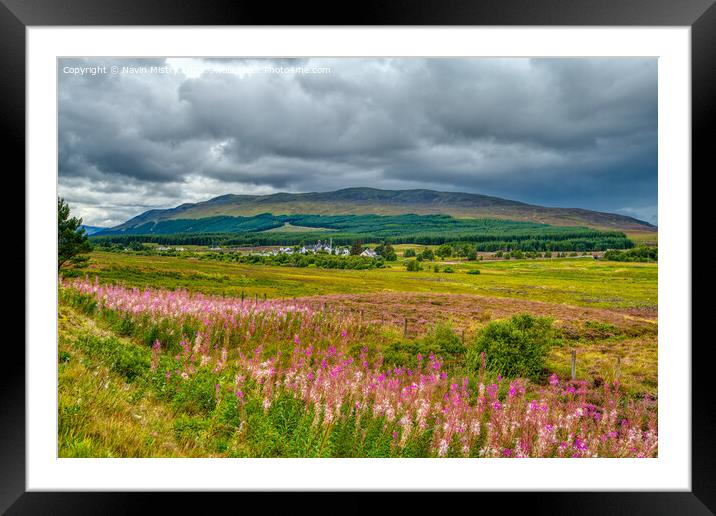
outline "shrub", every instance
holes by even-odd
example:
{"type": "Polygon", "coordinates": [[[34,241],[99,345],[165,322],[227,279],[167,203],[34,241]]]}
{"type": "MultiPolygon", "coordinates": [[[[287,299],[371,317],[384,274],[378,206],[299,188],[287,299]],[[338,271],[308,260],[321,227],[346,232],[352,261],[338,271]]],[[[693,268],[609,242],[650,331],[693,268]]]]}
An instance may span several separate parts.
{"type": "Polygon", "coordinates": [[[414,249],[406,249],[404,253],[404,257],[406,258],[411,257],[415,257],[416,255],[416,253],[414,249]]]}
{"type": "Polygon", "coordinates": [[[380,244],[375,248],[375,252],[382,257],[385,261],[397,261],[397,255],[393,247],[389,244],[380,244]]]}
{"type": "Polygon", "coordinates": [[[444,244],[439,247],[438,248],[435,254],[441,258],[447,258],[451,256],[453,252],[452,246],[448,244],[444,244]]]}
{"type": "Polygon", "coordinates": [[[658,261],[658,249],[654,247],[639,246],[625,251],[615,250],[608,250],[604,255],[604,260],[615,261],[640,262],[645,262],[658,261]]]}
{"type": "Polygon", "coordinates": [[[424,349],[438,348],[440,355],[457,355],[465,353],[466,349],[460,338],[449,324],[445,323],[437,323],[430,329],[423,339],[423,345],[424,349]]]}
{"type": "Polygon", "coordinates": [[[421,252],[421,256],[423,260],[432,261],[435,259],[435,255],[431,248],[426,248],[421,252]]]}
{"type": "Polygon", "coordinates": [[[454,273],[454,269],[452,267],[448,266],[449,267],[444,267],[446,268],[442,271],[445,273],[454,273]]]}
{"type": "Polygon", "coordinates": [[[477,269],[467,270],[467,274],[479,275],[480,274],[480,270],[477,269]]]}
{"type": "Polygon", "coordinates": [[[485,353],[486,365],[488,370],[499,373],[507,377],[523,377],[538,380],[544,371],[545,363],[554,334],[551,318],[536,317],[526,314],[514,315],[510,320],[490,322],[480,333],[474,345],[470,350],[467,357],[468,365],[475,370],[479,369],[481,362],[481,353],[485,353]]]}
{"type": "Polygon", "coordinates": [[[418,365],[417,357],[419,353],[425,360],[431,354],[451,362],[462,362],[466,349],[461,339],[448,323],[437,323],[429,329],[428,333],[420,341],[400,342],[395,342],[383,348],[382,353],[384,363],[393,366],[402,366],[413,368],[418,365]]]}
{"type": "Polygon", "coordinates": [[[406,267],[408,271],[413,272],[417,272],[422,270],[422,266],[420,262],[416,260],[412,260],[407,262],[406,267]]]}

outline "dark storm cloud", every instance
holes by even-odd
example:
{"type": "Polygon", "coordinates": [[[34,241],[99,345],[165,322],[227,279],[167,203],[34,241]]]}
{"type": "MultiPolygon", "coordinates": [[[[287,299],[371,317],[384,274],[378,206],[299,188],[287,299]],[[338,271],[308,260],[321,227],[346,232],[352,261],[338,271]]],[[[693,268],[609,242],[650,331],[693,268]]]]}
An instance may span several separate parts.
{"type": "Polygon", "coordinates": [[[353,186],[393,188],[426,188],[483,193],[539,204],[617,211],[656,222],[657,59],[569,59],[166,59],[95,59],[59,61],[59,156],[60,192],[93,224],[117,224],[149,207],[168,207],[228,193],[268,193],[276,191],[322,191],[353,186]],[[79,69],[95,65],[135,68],[128,73],[85,75],[64,73],[65,66],[79,69]],[[278,73],[289,67],[307,67],[322,73],[278,73]]]}

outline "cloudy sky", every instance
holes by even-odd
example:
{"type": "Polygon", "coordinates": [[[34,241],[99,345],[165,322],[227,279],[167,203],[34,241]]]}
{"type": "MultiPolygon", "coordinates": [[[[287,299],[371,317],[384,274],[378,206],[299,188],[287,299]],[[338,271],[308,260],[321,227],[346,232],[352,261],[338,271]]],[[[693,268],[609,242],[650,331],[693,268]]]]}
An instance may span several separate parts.
{"type": "Polygon", "coordinates": [[[559,59],[486,58],[312,59],[90,59],[59,60],[59,193],[87,225],[114,226],[148,209],[172,207],[229,193],[242,194],[321,191],[357,186],[393,189],[421,188],[479,193],[548,206],[577,207],[625,214],[657,223],[657,60],[653,58],[559,59]]]}

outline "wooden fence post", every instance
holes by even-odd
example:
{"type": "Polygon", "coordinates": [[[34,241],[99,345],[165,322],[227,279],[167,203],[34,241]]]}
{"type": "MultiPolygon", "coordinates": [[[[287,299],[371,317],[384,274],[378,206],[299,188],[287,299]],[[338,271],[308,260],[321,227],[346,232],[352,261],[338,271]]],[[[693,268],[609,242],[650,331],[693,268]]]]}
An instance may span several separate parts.
{"type": "Polygon", "coordinates": [[[409,318],[405,317],[404,322],[404,337],[407,337],[408,333],[408,319],[409,318]]]}
{"type": "Polygon", "coordinates": [[[571,379],[574,380],[576,379],[576,350],[573,349],[571,352],[571,379]]]}

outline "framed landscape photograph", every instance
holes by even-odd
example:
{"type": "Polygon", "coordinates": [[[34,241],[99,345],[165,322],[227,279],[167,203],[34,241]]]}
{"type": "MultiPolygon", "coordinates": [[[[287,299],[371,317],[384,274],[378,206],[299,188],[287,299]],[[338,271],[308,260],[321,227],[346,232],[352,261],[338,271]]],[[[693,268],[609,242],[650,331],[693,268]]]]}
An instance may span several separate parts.
{"type": "MultiPolygon", "coordinates": [[[[68,16],[8,4],[8,11],[27,22],[7,35],[28,42],[14,59],[27,60],[26,81],[27,338],[23,440],[4,463],[15,470],[7,506],[19,514],[61,501],[67,513],[94,511],[112,498],[71,498],[71,491],[531,491],[531,510],[603,514],[607,506],[654,514],[711,514],[714,477],[708,424],[712,402],[696,387],[699,350],[691,345],[691,169],[705,134],[691,114],[700,101],[709,112],[710,31],[690,27],[699,16],[713,29],[716,10],[695,1],[688,12],[636,22],[606,9],[592,22],[571,13],[509,22],[546,27],[507,27],[508,11],[466,20],[447,8],[430,23],[420,8],[402,18],[388,11],[380,21],[390,26],[156,27],[118,19],[114,28],[99,11],[86,11],[80,28],[68,16]]],[[[186,7],[175,13],[178,26],[191,14],[186,7]]],[[[194,25],[212,17],[199,9],[194,25]]]]}

